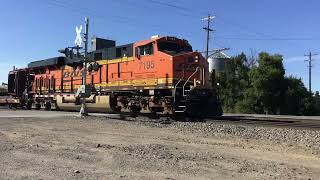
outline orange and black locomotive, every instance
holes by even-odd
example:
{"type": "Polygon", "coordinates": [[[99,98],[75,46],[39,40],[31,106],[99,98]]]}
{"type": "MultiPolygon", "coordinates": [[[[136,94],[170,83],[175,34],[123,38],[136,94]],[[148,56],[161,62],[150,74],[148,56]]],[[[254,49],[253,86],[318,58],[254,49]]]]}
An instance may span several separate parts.
{"type": "Polygon", "coordinates": [[[82,99],[78,93],[84,80],[90,88],[90,93],[85,96],[86,105],[89,111],[106,112],[124,112],[141,113],[146,112],[168,114],[182,114],[193,116],[222,115],[222,110],[216,91],[209,86],[209,72],[207,60],[198,52],[194,52],[187,40],[170,37],[153,36],[150,39],[129,44],[117,46],[115,41],[98,38],[93,38],[91,42],[92,49],[88,56],[87,68],[84,67],[84,57],[79,53],[69,48],[59,51],[66,55],[29,63],[27,68],[14,70],[8,73],[8,93],[18,98],[21,106],[27,109],[36,108],[34,109],[79,110],[82,99]],[[87,76],[83,76],[83,70],[87,69],[87,76]]]}

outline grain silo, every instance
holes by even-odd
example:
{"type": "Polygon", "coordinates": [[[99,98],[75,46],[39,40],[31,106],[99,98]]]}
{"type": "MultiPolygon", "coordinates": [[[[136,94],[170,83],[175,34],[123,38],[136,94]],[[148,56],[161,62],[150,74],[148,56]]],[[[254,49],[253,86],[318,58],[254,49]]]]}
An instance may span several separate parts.
{"type": "Polygon", "coordinates": [[[224,53],[222,52],[217,52],[208,59],[209,63],[209,69],[211,73],[214,69],[216,73],[223,72],[224,72],[226,67],[226,62],[231,58],[224,53]]]}

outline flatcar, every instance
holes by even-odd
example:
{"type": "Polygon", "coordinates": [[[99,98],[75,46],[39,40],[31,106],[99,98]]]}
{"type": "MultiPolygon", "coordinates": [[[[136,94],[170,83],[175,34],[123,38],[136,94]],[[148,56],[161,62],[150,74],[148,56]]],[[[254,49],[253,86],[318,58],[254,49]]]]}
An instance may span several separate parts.
{"type": "Polygon", "coordinates": [[[94,37],[91,41],[91,50],[88,55],[87,77],[84,76],[84,58],[80,53],[68,48],[61,51],[65,55],[29,63],[27,68],[13,70],[9,72],[8,81],[8,93],[20,99],[21,107],[27,109],[66,110],[80,110],[81,102],[85,97],[86,106],[89,111],[104,112],[112,112],[151,113],[176,115],[181,114],[191,116],[222,116],[222,110],[216,90],[209,86],[209,70],[207,61],[198,51],[193,51],[192,47],[187,40],[169,36],[154,36],[149,39],[116,47],[116,41],[94,37]],[[84,97],[77,92],[81,90],[84,79],[84,77],[91,92],[84,97]]]}

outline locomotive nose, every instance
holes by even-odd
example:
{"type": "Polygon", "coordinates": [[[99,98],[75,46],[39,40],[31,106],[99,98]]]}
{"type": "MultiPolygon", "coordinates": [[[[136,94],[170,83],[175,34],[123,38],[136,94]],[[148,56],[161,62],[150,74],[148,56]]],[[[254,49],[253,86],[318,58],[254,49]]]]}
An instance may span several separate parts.
{"type": "Polygon", "coordinates": [[[187,103],[187,112],[188,112],[190,116],[204,117],[209,116],[220,116],[224,113],[221,107],[221,104],[215,92],[211,89],[208,89],[196,88],[192,90],[191,90],[186,99],[187,103]]]}

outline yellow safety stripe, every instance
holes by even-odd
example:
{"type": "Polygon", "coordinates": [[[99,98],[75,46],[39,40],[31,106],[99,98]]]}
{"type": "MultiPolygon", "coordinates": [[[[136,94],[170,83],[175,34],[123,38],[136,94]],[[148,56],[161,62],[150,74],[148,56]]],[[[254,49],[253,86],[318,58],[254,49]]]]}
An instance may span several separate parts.
{"type": "Polygon", "coordinates": [[[168,85],[173,83],[173,78],[148,78],[150,79],[145,79],[131,80],[115,81],[107,82],[109,83],[94,84],[95,87],[100,87],[98,86],[104,87],[121,86],[155,86],[159,84],[165,84],[167,83],[168,85]]]}
{"type": "MultiPolygon", "coordinates": [[[[160,84],[163,85],[163,84],[167,84],[166,88],[173,88],[173,81],[176,80],[180,80],[177,78],[150,78],[146,79],[130,80],[112,81],[111,81],[107,83],[97,83],[93,85],[97,88],[102,87],[117,87],[117,86],[121,87],[125,86],[140,87],[144,87],[144,89],[153,89],[155,88],[151,86],[156,86],[160,84]]],[[[71,89],[71,85],[63,85],[63,89],[71,89]]],[[[80,85],[73,85],[73,89],[78,89],[80,85]]],[[[60,88],[60,86],[56,86],[56,89],[59,90],[60,88]]],[[[49,90],[46,88],[42,88],[42,90],[49,90]]],[[[36,90],[40,90],[38,87],[36,90]]],[[[191,82],[193,81],[188,81],[191,82]]]]}
{"type": "Polygon", "coordinates": [[[135,58],[131,57],[123,57],[118,59],[104,60],[100,60],[96,62],[101,65],[108,64],[112,64],[116,63],[125,62],[131,61],[135,58]]]}

